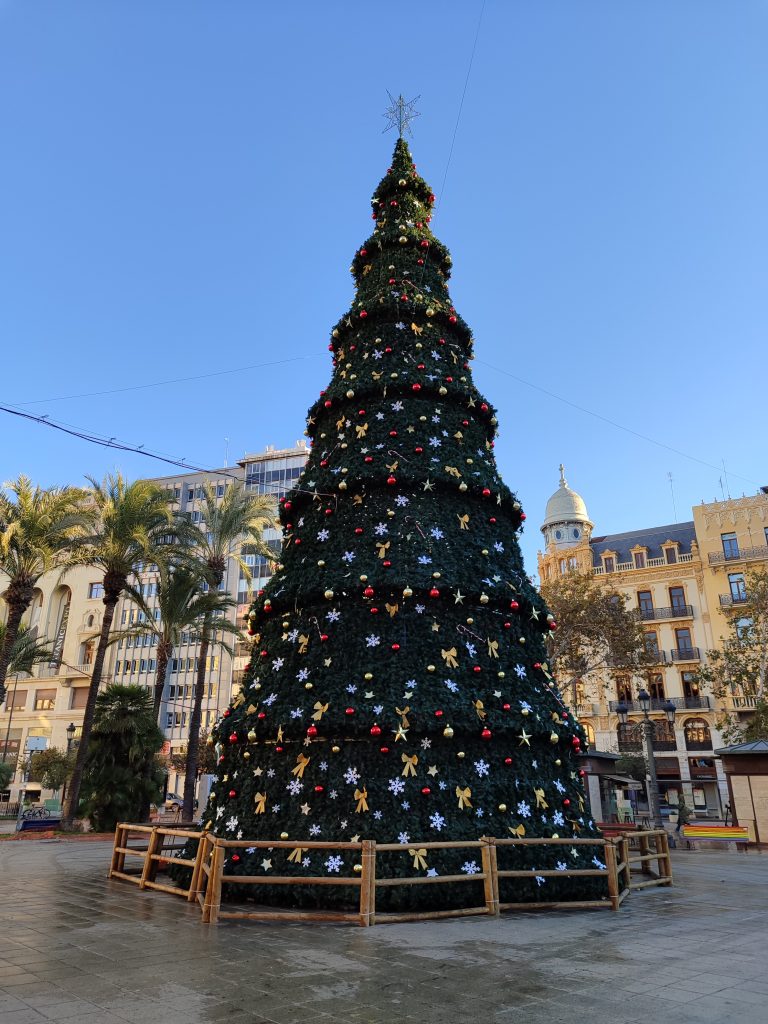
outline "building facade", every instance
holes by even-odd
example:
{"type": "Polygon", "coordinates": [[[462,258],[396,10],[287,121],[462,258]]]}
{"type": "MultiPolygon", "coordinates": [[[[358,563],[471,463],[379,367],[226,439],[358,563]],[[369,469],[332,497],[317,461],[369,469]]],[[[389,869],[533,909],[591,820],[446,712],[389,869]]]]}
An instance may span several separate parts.
{"type": "MultiPolygon", "coordinates": [[[[562,465],[560,485],[547,504],[542,530],[546,547],[538,556],[539,577],[544,583],[570,571],[590,572],[610,580],[643,622],[647,649],[656,663],[649,682],[643,681],[652,698],[653,746],[662,805],[675,806],[681,798],[700,816],[721,817],[727,798],[725,778],[713,751],[723,743],[717,724],[724,711],[748,716],[756,699],[735,693],[721,699],[702,691],[696,675],[706,659],[706,652],[719,646],[728,631],[728,616],[749,612],[743,573],[746,565],[761,561],[768,566],[768,495],[762,491],[755,496],[697,506],[690,521],[615,534],[595,535],[584,500],[566,484],[562,465]],[[668,723],[662,705],[671,700],[677,710],[674,726],[668,723]]],[[[638,680],[616,675],[582,681],[576,710],[594,748],[628,754],[637,751],[642,710],[637,701],[638,680]],[[629,722],[621,725],[616,711],[621,702],[629,707],[629,722]]]]}
{"type": "MultiPolygon", "coordinates": [[[[90,678],[90,669],[101,624],[103,590],[98,570],[77,568],[60,581],[58,572],[45,574],[23,623],[54,643],[55,658],[51,665],[37,666],[32,677],[9,678],[7,699],[0,707],[0,757],[18,766],[13,781],[0,796],[0,801],[17,800],[22,789],[34,800],[40,793],[40,785],[23,782],[21,766],[29,737],[44,737],[48,746],[66,750],[69,724],[75,724],[74,743],[78,742],[90,678]]],[[[242,481],[247,491],[281,498],[297,481],[309,453],[305,441],[298,441],[296,447],[246,455],[235,466],[207,472],[173,475],[153,479],[169,491],[174,510],[183,512],[204,529],[201,512],[203,485],[209,483],[220,498],[232,481],[242,481]]],[[[159,721],[166,738],[164,752],[171,755],[186,746],[198,661],[198,644],[188,635],[174,653],[168,667],[159,721]]],[[[208,657],[207,688],[203,703],[202,729],[208,729],[228,704],[250,656],[250,644],[236,642],[232,654],[213,643],[208,657]]],[[[156,645],[149,636],[113,644],[107,652],[102,683],[115,682],[155,687],[156,645]]],[[[228,563],[222,588],[237,603],[230,613],[233,622],[242,627],[250,600],[250,588],[260,589],[270,577],[270,561],[249,551],[246,544],[239,553],[252,574],[250,584],[235,558],[228,563]]],[[[139,611],[127,597],[122,597],[115,611],[114,630],[126,629],[136,622],[139,611]]],[[[156,589],[155,575],[149,571],[141,573],[138,582],[151,608],[156,589]]],[[[282,543],[280,530],[265,530],[264,539],[277,553],[282,543]]],[[[171,768],[167,785],[170,791],[180,792],[184,780],[171,768]]],[[[0,581],[0,617],[5,615],[0,581]]]]}

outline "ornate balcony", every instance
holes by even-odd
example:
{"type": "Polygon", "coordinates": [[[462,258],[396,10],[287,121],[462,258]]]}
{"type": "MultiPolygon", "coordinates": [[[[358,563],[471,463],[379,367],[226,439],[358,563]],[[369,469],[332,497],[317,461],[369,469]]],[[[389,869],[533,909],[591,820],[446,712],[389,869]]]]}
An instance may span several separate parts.
{"type": "MultiPolygon", "coordinates": [[[[692,696],[667,699],[651,698],[651,711],[663,712],[665,706],[670,700],[677,710],[713,710],[712,699],[708,696],[692,696]]],[[[622,702],[613,700],[608,703],[610,712],[616,712],[620,703],[625,703],[630,713],[642,713],[642,708],[638,701],[628,701],[622,702]]]]}
{"type": "Polygon", "coordinates": [[[722,552],[712,552],[708,554],[708,560],[710,565],[715,565],[739,561],[762,560],[768,559],[768,545],[764,545],[754,547],[744,548],[737,551],[728,553],[722,552]]]}
{"type": "Polygon", "coordinates": [[[681,618],[694,618],[694,611],[692,605],[676,605],[676,606],[645,609],[638,609],[639,618],[645,621],[650,621],[681,618]]]}
{"type": "Polygon", "coordinates": [[[671,650],[670,655],[673,662],[687,662],[700,660],[700,651],[698,647],[684,647],[682,648],[676,648],[671,650]]]}
{"type": "Polygon", "coordinates": [[[748,603],[750,599],[748,593],[739,593],[735,594],[727,594],[719,595],[719,600],[720,606],[725,608],[744,605],[748,603]]]}

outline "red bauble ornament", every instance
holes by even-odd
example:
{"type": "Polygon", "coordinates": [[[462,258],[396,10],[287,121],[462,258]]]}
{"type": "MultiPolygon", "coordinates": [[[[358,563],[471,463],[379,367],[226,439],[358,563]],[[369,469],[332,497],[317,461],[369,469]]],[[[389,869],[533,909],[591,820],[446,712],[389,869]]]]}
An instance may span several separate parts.
{"type": "Polygon", "coordinates": [[[497,517],[490,517],[489,519],[489,523],[493,525],[495,525],[497,521],[496,518],[497,517]]]}
{"type": "Polygon", "coordinates": [[[510,609],[516,612],[519,608],[519,603],[515,600],[514,599],[510,601],[510,609]]]}
{"type": "Polygon", "coordinates": [[[294,543],[295,545],[299,545],[302,543],[301,538],[296,538],[294,539],[294,543]]]}
{"type": "Polygon", "coordinates": [[[520,515],[520,519],[521,521],[525,521],[527,519],[527,515],[525,513],[521,513],[520,515]]]}
{"type": "Polygon", "coordinates": [[[488,412],[489,410],[487,403],[483,402],[480,407],[481,411],[484,413],[488,412]]]}
{"type": "Polygon", "coordinates": [[[444,713],[442,709],[436,709],[434,713],[436,717],[442,717],[443,713],[444,713]]]}
{"type": "Polygon", "coordinates": [[[361,319],[367,317],[367,311],[363,310],[359,314],[361,319]]]}
{"type": "Polygon", "coordinates": [[[373,461],[373,457],[371,456],[365,456],[364,460],[366,464],[367,463],[372,463],[373,461]]]}
{"type": "Polygon", "coordinates": [[[563,806],[566,807],[566,808],[570,806],[570,799],[566,798],[562,801],[563,806]]]}
{"type": "Polygon", "coordinates": [[[451,315],[448,319],[451,324],[455,324],[457,322],[457,318],[455,315],[451,315]]]}
{"type": "Polygon", "coordinates": [[[229,737],[229,741],[232,745],[233,744],[237,743],[238,739],[238,736],[236,732],[233,732],[229,737]]]}
{"type": "Polygon", "coordinates": [[[331,408],[332,404],[332,400],[328,399],[324,401],[324,407],[327,408],[331,408]]]}
{"type": "Polygon", "coordinates": [[[451,383],[453,382],[453,377],[451,376],[446,376],[445,379],[446,382],[451,383]]]}
{"type": "Polygon", "coordinates": [[[268,657],[268,652],[267,650],[264,650],[260,651],[260,655],[263,659],[264,658],[268,657]]]}
{"type": "Polygon", "coordinates": [[[379,736],[381,733],[381,727],[378,726],[378,724],[374,724],[370,729],[370,734],[373,736],[379,736]]]}
{"type": "Polygon", "coordinates": [[[372,598],[374,595],[374,588],[368,585],[364,590],[364,596],[367,598],[372,598]]]}
{"type": "Polygon", "coordinates": [[[389,752],[389,747],[387,746],[384,746],[380,747],[380,752],[383,754],[388,754],[389,752]]]}
{"type": "Polygon", "coordinates": [[[363,527],[357,527],[354,531],[356,535],[362,535],[363,531],[363,527]]]}
{"type": "Polygon", "coordinates": [[[277,753],[281,753],[284,751],[284,747],[281,745],[276,745],[275,748],[275,752],[277,753]]]}
{"type": "Polygon", "coordinates": [[[421,790],[422,795],[430,795],[431,791],[430,787],[428,786],[424,786],[421,790]]]}
{"type": "Polygon", "coordinates": [[[421,248],[428,248],[430,243],[426,240],[422,240],[420,244],[421,248]]]}
{"type": "Polygon", "coordinates": [[[346,708],[345,713],[346,715],[351,716],[355,714],[355,709],[351,707],[347,707],[349,708],[346,708]]]}
{"type": "Polygon", "coordinates": [[[318,732],[317,727],[313,724],[307,728],[306,732],[308,737],[313,737],[317,736],[318,732]]]}
{"type": "Polygon", "coordinates": [[[396,437],[397,435],[397,430],[392,430],[389,432],[389,436],[392,437],[396,437]]]}
{"type": "Polygon", "coordinates": [[[237,795],[237,791],[233,789],[229,791],[229,798],[234,799],[237,795]]]}
{"type": "Polygon", "coordinates": [[[286,511],[290,511],[292,507],[292,502],[288,500],[286,500],[283,507],[284,507],[286,511]]]}
{"type": "Polygon", "coordinates": [[[377,608],[379,607],[371,607],[369,610],[371,614],[378,614],[379,609],[377,608]]]}
{"type": "Polygon", "coordinates": [[[486,487],[487,488],[483,488],[482,493],[483,497],[490,497],[491,493],[490,489],[486,487]]]}
{"type": "Polygon", "coordinates": [[[333,509],[329,508],[325,509],[325,515],[328,516],[332,515],[333,513],[333,509]]]}
{"type": "Polygon", "coordinates": [[[421,257],[417,260],[417,264],[420,265],[424,265],[424,261],[421,257]]]}
{"type": "Polygon", "coordinates": [[[482,670],[480,666],[476,665],[473,667],[473,671],[477,674],[479,674],[482,670]]]}
{"type": "Polygon", "coordinates": [[[361,416],[365,416],[366,414],[366,410],[362,409],[358,410],[358,415],[361,416]]]}
{"type": "Polygon", "coordinates": [[[554,631],[558,629],[557,622],[553,621],[548,623],[548,627],[550,631],[554,631]]]}
{"type": "Polygon", "coordinates": [[[327,634],[321,634],[320,637],[320,641],[322,642],[326,642],[329,638],[327,634]]]}
{"type": "Polygon", "coordinates": [[[511,705],[509,703],[505,703],[502,705],[503,709],[503,710],[508,711],[511,709],[511,705]]]}
{"type": "Polygon", "coordinates": [[[423,452],[423,448],[420,446],[418,446],[414,448],[415,453],[420,454],[423,452]]]}
{"type": "Polygon", "coordinates": [[[393,486],[396,485],[397,481],[395,477],[393,476],[389,476],[386,481],[389,486],[393,486]]]}
{"type": "Polygon", "coordinates": [[[421,384],[419,383],[416,383],[412,384],[412,390],[415,392],[419,392],[421,389],[421,384]]]}
{"type": "Polygon", "coordinates": [[[266,713],[262,711],[258,712],[257,717],[258,719],[262,719],[266,718],[266,713]]]}
{"type": "Polygon", "coordinates": [[[391,646],[391,651],[396,652],[400,650],[400,645],[397,643],[393,643],[391,646]]]}
{"type": "Polygon", "coordinates": [[[320,784],[319,784],[314,787],[314,792],[320,794],[324,792],[324,786],[320,784]]]}
{"type": "Polygon", "coordinates": [[[541,669],[541,667],[542,667],[540,662],[536,662],[533,666],[534,669],[537,670],[541,669]]]}
{"type": "Polygon", "coordinates": [[[432,587],[429,592],[429,596],[432,598],[439,598],[440,594],[440,592],[436,587],[432,587]]]}
{"type": "Polygon", "coordinates": [[[508,766],[512,764],[514,760],[510,757],[506,757],[504,760],[504,764],[508,766]]]}
{"type": "Polygon", "coordinates": [[[226,708],[223,713],[223,717],[229,717],[231,713],[230,709],[226,708]]]}
{"type": "Polygon", "coordinates": [[[509,622],[504,622],[504,628],[507,629],[511,628],[511,623],[509,622]]]}
{"type": "Polygon", "coordinates": [[[234,863],[239,863],[241,859],[239,854],[235,853],[231,856],[231,861],[234,863]]]}
{"type": "Polygon", "coordinates": [[[492,736],[491,730],[486,726],[481,732],[481,738],[486,741],[490,740],[492,736]]]}

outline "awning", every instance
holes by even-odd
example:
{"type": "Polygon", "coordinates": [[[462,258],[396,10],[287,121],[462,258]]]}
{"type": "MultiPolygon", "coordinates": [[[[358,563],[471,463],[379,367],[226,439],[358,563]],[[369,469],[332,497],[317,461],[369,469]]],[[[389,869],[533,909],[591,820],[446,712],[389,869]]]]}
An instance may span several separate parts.
{"type": "Polygon", "coordinates": [[[644,788],[643,784],[636,780],[628,777],[617,775],[609,775],[607,774],[600,777],[609,779],[622,785],[623,786],[632,790],[641,790],[644,788]]]}

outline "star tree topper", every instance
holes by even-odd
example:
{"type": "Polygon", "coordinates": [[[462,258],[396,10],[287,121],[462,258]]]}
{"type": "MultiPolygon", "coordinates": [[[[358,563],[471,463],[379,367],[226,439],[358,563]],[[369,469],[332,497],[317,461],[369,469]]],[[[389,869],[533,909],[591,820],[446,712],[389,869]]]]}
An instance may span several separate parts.
{"type": "Polygon", "coordinates": [[[415,104],[420,97],[418,96],[407,102],[401,93],[396,99],[387,89],[390,105],[383,115],[388,122],[384,132],[397,127],[399,137],[404,137],[404,132],[412,133],[409,122],[421,114],[415,110],[415,104]]]}

